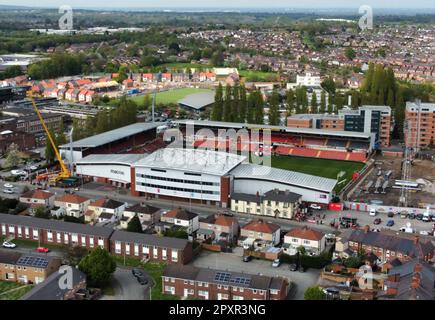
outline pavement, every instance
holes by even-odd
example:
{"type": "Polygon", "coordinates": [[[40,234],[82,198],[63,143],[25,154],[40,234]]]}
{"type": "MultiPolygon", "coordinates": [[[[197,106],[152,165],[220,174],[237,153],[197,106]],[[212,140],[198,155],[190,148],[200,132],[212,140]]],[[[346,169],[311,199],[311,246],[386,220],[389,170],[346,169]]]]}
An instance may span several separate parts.
{"type": "Polygon", "coordinates": [[[287,278],[293,284],[292,294],[288,299],[295,300],[304,300],[303,296],[306,288],[316,285],[319,282],[320,270],[316,269],[309,269],[303,273],[290,271],[287,264],[281,264],[281,266],[277,268],[273,268],[270,261],[253,259],[249,262],[242,262],[242,250],[237,250],[233,253],[214,253],[206,251],[203,251],[200,256],[196,257],[192,264],[197,267],[217,269],[243,273],[244,272],[255,273],[268,276],[279,276],[287,278]]]}
{"type": "Polygon", "coordinates": [[[131,269],[118,267],[112,276],[112,280],[111,284],[114,289],[114,296],[103,295],[100,300],[148,300],[150,296],[150,286],[152,283],[148,275],[149,285],[141,285],[133,275],[131,269]]]}

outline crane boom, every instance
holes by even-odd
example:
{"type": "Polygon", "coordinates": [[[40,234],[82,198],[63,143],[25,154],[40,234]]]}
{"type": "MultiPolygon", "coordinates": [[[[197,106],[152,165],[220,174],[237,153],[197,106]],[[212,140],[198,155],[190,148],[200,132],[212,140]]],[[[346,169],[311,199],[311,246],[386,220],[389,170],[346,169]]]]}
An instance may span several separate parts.
{"type": "Polygon", "coordinates": [[[53,138],[50,133],[46,125],[38,108],[37,107],[35,102],[33,98],[30,98],[33,106],[43,127],[55,153],[55,155],[61,167],[61,171],[58,175],[58,179],[55,180],[57,180],[71,177],[71,174],[69,170],[66,166],[61,157],[53,138]]]}

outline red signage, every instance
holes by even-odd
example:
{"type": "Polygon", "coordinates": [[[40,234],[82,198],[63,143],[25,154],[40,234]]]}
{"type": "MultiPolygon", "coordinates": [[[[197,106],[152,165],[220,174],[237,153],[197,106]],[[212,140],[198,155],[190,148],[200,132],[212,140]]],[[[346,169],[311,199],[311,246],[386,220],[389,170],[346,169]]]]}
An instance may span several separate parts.
{"type": "Polygon", "coordinates": [[[329,203],[328,209],[331,210],[339,211],[343,210],[343,204],[339,203],[329,203]]]}

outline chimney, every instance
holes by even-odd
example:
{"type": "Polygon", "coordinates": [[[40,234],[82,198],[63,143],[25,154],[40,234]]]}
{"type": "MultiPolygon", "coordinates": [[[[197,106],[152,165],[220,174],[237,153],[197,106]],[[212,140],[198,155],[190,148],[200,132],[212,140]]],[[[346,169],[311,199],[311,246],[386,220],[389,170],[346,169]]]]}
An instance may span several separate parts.
{"type": "Polygon", "coordinates": [[[419,236],[415,236],[413,242],[415,243],[413,244],[418,244],[419,242],[419,236]]]}
{"type": "Polygon", "coordinates": [[[369,225],[365,225],[363,229],[364,231],[364,233],[368,233],[370,230],[370,226],[369,225]]]}

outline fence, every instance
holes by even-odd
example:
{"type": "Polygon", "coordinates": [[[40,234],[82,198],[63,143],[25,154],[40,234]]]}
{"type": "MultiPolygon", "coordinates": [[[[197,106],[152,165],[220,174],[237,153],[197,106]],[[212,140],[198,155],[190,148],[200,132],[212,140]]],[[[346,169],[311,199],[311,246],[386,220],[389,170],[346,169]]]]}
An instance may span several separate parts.
{"type": "MultiPolygon", "coordinates": [[[[422,214],[426,212],[426,208],[421,208],[401,207],[395,206],[379,205],[363,203],[346,201],[345,200],[344,205],[346,209],[366,212],[371,211],[369,210],[374,209],[378,212],[385,212],[401,213],[405,213],[422,214]]],[[[433,206],[429,208],[429,213],[435,214],[435,207],[433,206]]]]}

